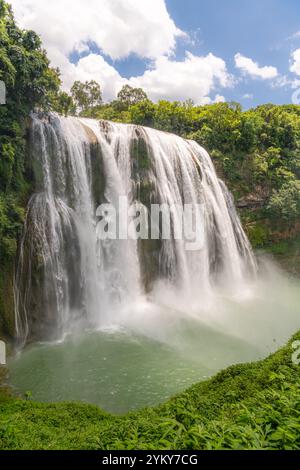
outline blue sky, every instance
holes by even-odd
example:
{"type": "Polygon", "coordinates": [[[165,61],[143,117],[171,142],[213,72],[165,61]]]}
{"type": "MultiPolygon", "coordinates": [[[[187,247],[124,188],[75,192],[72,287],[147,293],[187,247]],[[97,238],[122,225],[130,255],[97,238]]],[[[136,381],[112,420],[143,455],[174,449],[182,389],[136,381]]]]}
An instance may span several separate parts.
{"type": "Polygon", "coordinates": [[[75,79],[85,80],[94,79],[101,83],[106,101],[112,99],[124,84],[143,87],[153,100],[166,98],[184,100],[190,97],[199,104],[217,101],[232,100],[241,102],[245,108],[268,102],[279,103],[290,103],[294,92],[300,87],[300,0],[178,0],[88,0],[19,0],[11,0],[17,19],[21,26],[34,29],[41,35],[53,65],[60,67],[65,89],[69,88],[75,79]]]}
{"type": "MultiPolygon", "coordinates": [[[[203,55],[210,51],[226,60],[230,72],[236,73],[234,65],[234,55],[238,52],[253,59],[262,65],[272,65],[277,67],[279,72],[283,75],[289,74],[289,64],[291,53],[300,47],[300,36],[296,38],[292,36],[300,30],[300,0],[212,0],[208,1],[202,0],[167,0],[168,9],[172,17],[180,28],[186,31],[196,32],[199,43],[191,51],[203,55]]],[[[272,88],[269,83],[263,80],[252,80],[246,78],[231,90],[224,93],[227,99],[241,102],[245,105],[261,104],[266,102],[285,103],[291,102],[291,92],[290,87],[282,87],[272,88]],[[243,99],[244,94],[253,94],[253,100],[243,99]]],[[[183,51],[179,49],[179,55],[183,51]]]]}

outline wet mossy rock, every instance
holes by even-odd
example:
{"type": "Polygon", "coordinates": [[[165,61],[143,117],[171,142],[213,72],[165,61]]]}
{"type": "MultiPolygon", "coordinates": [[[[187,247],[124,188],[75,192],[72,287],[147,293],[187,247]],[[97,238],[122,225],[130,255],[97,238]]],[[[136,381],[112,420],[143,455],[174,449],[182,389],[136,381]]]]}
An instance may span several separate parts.
{"type": "Polygon", "coordinates": [[[146,141],[146,137],[143,133],[143,128],[135,128],[135,135],[131,147],[131,155],[133,160],[133,164],[134,172],[140,172],[143,170],[151,170],[151,162],[152,158],[150,149],[146,141]]]}
{"type": "Polygon", "coordinates": [[[137,192],[137,199],[145,206],[149,209],[151,205],[155,203],[156,201],[156,188],[155,183],[151,177],[151,175],[146,175],[139,181],[138,181],[136,186],[137,192]]]}
{"type": "Polygon", "coordinates": [[[135,128],[134,137],[131,143],[131,152],[133,175],[136,188],[136,199],[149,209],[151,204],[156,203],[157,196],[156,193],[155,177],[152,164],[153,157],[151,149],[147,143],[146,136],[142,128],[135,128]]]}
{"type": "MultiPolygon", "coordinates": [[[[92,190],[93,197],[96,206],[95,209],[104,202],[105,183],[105,174],[103,164],[103,156],[102,152],[101,147],[96,136],[92,130],[88,127],[83,124],[84,129],[87,134],[89,142],[89,148],[86,152],[86,156],[90,156],[91,168],[91,174],[90,174],[92,190]]],[[[98,124],[102,127],[101,128],[108,132],[108,130],[103,121],[98,124]]]]}
{"type": "Polygon", "coordinates": [[[5,268],[0,274],[0,340],[8,340],[13,338],[14,334],[15,327],[14,316],[14,308],[13,273],[14,270],[12,265],[5,268]]]}
{"type": "Polygon", "coordinates": [[[106,183],[105,178],[105,174],[103,166],[103,157],[101,148],[98,142],[90,144],[91,169],[91,173],[92,189],[93,198],[97,207],[104,202],[105,198],[104,196],[106,183]]]}
{"type": "MultiPolygon", "coordinates": [[[[147,143],[147,138],[142,128],[136,126],[134,134],[134,138],[131,144],[131,153],[133,173],[133,177],[135,182],[136,191],[135,198],[141,203],[150,211],[152,204],[160,204],[159,197],[157,191],[156,184],[155,171],[152,164],[153,160],[152,152],[150,147],[147,143]]],[[[151,291],[152,286],[159,276],[159,261],[162,244],[161,240],[139,240],[139,255],[141,262],[141,272],[142,282],[147,292],[151,291]]],[[[149,228],[150,226],[150,212],[149,214],[149,228]]]]}
{"type": "Polygon", "coordinates": [[[139,255],[141,262],[141,275],[142,283],[145,288],[146,292],[151,292],[154,282],[158,279],[160,274],[159,269],[159,260],[162,247],[162,240],[150,240],[139,240],[139,255]]]}

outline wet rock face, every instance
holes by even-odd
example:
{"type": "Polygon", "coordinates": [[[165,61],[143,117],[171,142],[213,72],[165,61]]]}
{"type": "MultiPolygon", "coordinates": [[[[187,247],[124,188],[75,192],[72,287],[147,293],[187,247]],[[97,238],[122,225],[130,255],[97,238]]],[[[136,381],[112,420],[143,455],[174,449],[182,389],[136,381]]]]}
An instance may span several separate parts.
{"type": "Polygon", "coordinates": [[[141,172],[149,170],[151,167],[151,160],[152,162],[151,153],[151,149],[147,143],[146,137],[144,134],[142,129],[135,129],[133,140],[131,144],[131,154],[133,162],[133,166],[134,172],[141,172]]]}
{"type": "MultiPolygon", "coordinates": [[[[148,226],[151,227],[151,204],[160,204],[160,199],[156,184],[156,180],[155,169],[152,163],[153,159],[152,149],[142,128],[136,128],[131,145],[131,154],[133,173],[133,177],[135,184],[135,199],[148,209],[148,226]]],[[[152,240],[149,233],[149,240],[140,240],[138,245],[141,271],[142,283],[147,292],[151,291],[152,285],[161,275],[159,266],[160,254],[162,247],[161,240],[152,240]]]]}
{"type": "Polygon", "coordinates": [[[3,269],[0,274],[0,339],[5,341],[14,337],[15,330],[14,311],[14,290],[13,286],[14,280],[14,266],[12,265],[3,269]]]}
{"type": "Polygon", "coordinates": [[[95,205],[95,210],[99,205],[103,203],[105,199],[104,195],[105,187],[105,177],[103,165],[103,157],[101,147],[98,142],[92,142],[89,149],[90,153],[91,165],[91,172],[90,176],[91,182],[91,188],[94,201],[95,205]]]}
{"type": "MultiPolygon", "coordinates": [[[[29,202],[22,240],[20,244],[16,272],[16,287],[15,304],[17,313],[16,317],[15,334],[20,342],[25,338],[27,342],[56,339],[64,330],[69,312],[74,316],[78,312],[84,316],[83,296],[82,294],[84,282],[81,271],[81,252],[79,244],[78,227],[75,211],[80,193],[74,184],[75,163],[73,157],[73,150],[60,135],[61,131],[58,118],[40,119],[37,126],[32,123],[30,135],[28,142],[31,171],[34,181],[34,193],[29,202]]],[[[95,166],[101,164],[101,154],[95,137],[90,130],[82,147],[82,158],[95,166]]],[[[102,173],[98,168],[89,167],[88,178],[102,173]]],[[[98,188],[98,182],[94,181],[92,185],[98,188]]]]}
{"type": "Polygon", "coordinates": [[[56,339],[58,331],[63,331],[62,317],[57,314],[57,308],[75,311],[82,310],[82,283],[80,265],[80,251],[76,234],[76,226],[71,213],[68,220],[60,201],[56,201],[55,208],[61,220],[60,237],[56,239],[51,226],[51,208],[43,193],[39,193],[32,198],[29,204],[21,250],[19,257],[19,264],[17,272],[17,279],[18,291],[16,297],[19,313],[17,334],[21,337],[26,336],[28,342],[44,339],[56,339]]]}

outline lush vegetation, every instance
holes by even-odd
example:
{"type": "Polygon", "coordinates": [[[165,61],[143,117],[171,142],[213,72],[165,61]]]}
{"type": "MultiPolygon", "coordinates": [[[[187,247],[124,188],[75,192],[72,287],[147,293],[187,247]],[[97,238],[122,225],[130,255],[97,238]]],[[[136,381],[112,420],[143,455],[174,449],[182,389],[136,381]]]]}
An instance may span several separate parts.
{"type": "Polygon", "coordinates": [[[30,173],[26,167],[26,120],[33,108],[50,109],[57,98],[60,84],[58,71],[51,69],[45,52],[42,48],[41,40],[34,31],[22,31],[17,27],[10,9],[4,1],[0,0],[0,80],[6,84],[7,105],[0,105],[0,267],[0,330],[10,334],[13,327],[11,318],[12,300],[12,285],[11,278],[17,247],[17,241],[22,228],[24,216],[24,208],[30,192],[30,173]]]}
{"type": "MultiPolygon", "coordinates": [[[[112,416],[102,412],[98,407],[79,404],[42,404],[10,397],[8,392],[0,394],[0,449],[103,449],[107,450],[158,449],[214,449],[300,449],[300,386],[299,381],[300,365],[292,365],[292,341],[289,345],[262,362],[230,367],[210,380],[199,384],[157,408],[144,410],[121,417],[112,416]]],[[[300,339],[299,334],[294,337],[293,341],[300,339]]]]}

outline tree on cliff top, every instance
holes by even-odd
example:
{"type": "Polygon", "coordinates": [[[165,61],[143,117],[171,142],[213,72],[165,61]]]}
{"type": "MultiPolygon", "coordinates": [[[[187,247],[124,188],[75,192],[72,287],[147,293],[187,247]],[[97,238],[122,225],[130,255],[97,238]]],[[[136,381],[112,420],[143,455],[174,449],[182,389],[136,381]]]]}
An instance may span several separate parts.
{"type": "Polygon", "coordinates": [[[125,106],[128,107],[134,105],[135,105],[148,99],[147,95],[143,89],[139,88],[134,88],[129,85],[125,85],[119,92],[117,96],[119,102],[125,106]]]}
{"type": "Polygon", "coordinates": [[[87,111],[91,112],[95,108],[102,104],[102,93],[100,85],[96,81],[92,80],[84,83],[79,81],[75,81],[71,89],[71,94],[74,102],[79,113],[82,114],[86,113],[87,111]]]}

